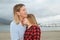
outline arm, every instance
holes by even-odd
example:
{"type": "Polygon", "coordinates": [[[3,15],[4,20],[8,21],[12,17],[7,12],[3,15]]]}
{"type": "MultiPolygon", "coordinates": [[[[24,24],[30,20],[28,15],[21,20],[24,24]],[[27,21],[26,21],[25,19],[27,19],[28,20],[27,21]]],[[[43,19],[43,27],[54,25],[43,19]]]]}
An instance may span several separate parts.
{"type": "Polygon", "coordinates": [[[11,40],[18,40],[19,38],[17,29],[15,24],[13,23],[11,23],[10,26],[10,30],[11,40]]]}
{"type": "Polygon", "coordinates": [[[40,40],[40,36],[41,32],[40,33],[40,28],[35,27],[34,29],[33,27],[33,40],[40,40]]]}

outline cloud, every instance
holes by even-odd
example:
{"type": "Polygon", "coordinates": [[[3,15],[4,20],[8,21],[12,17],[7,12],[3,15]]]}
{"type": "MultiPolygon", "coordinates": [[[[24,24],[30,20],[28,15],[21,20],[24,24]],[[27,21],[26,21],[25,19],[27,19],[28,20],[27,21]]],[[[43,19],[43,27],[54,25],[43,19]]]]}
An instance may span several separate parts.
{"type": "Polygon", "coordinates": [[[30,3],[27,2],[25,3],[28,9],[29,13],[33,13],[34,14],[38,17],[46,17],[51,16],[60,15],[60,4],[59,0],[34,0],[34,2],[28,2],[30,3]]]}
{"type": "Polygon", "coordinates": [[[60,21],[60,15],[55,15],[57,16],[51,16],[43,18],[37,18],[37,22],[40,23],[44,23],[42,24],[49,23],[58,22],[59,21],[60,23],[59,19],[60,21]]]}
{"type": "Polygon", "coordinates": [[[3,1],[5,0],[0,0],[0,4],[1,2],[0,7],[0,17],[3,18],[8,19],[10,20],[13,14],[12,9],[13,11],[13,6],[16,4],[20,3],[24,3],[26,6],[28,13],[32,13],[33,14],[37,17],[39,18],[43,18],[47,17],[50,18],[48,17],[53,17],[57,15],[60,15],[60,0],[27,0],[29,1],[25,0],[12,0],[8,1],[10,0],[5,1],[7,0],[3,1]],[[6,15],[3,15],[4,14],[6,15]],[[9,15],[9,18],[8,17],[9,15]]]}

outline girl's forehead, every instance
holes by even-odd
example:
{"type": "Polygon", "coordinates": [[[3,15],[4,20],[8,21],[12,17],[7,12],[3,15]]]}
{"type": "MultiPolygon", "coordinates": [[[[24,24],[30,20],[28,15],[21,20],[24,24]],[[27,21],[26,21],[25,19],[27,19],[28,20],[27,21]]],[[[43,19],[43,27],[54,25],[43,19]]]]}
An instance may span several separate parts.
{"type": "Polygon", "coordinates": [[[24,18],[25,21],[27,18],[24,18]]]}
{"type": "Polygon", "coordinates": [[[26,19],[28,18],[23,18],[26,19]]]}

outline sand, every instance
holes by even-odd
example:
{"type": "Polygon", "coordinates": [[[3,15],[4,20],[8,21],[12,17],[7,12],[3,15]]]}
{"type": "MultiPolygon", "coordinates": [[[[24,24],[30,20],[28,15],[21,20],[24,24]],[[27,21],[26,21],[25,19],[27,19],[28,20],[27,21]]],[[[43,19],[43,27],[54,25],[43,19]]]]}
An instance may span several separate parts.
{"type": "Polygon", "coordinates": [[[60,40],[60,31],[52,31],[48,32],[44,32],[40,33],[43,34],[41,36],[41,40],[60,40]]]}
{"type": "Polygon", "coordinates": [[[10,40],[10,33],[8,32],[0,32],[0,40],[10,40]]]}
{"type": "MultiPolygon", "coordinates": [[[[41,40],[60,40],[60,31],[49,31],[45,32],[42,32],[41,35],[41,40]]],[[[0,32],[0,40],[10,40],[10,33],[8,32],[0,32]]]]}

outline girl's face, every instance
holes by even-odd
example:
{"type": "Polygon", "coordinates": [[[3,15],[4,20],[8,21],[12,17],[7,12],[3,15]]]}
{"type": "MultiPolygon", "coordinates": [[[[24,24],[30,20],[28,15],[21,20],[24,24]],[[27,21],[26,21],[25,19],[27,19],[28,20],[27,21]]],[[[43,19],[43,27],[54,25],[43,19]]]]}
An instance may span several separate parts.
{"type": "Polygon", "coordinates": [[[28,21],[29,22],[27,18],[24,18],[23,23],[24,25],[28,25],[28,21]]]}

